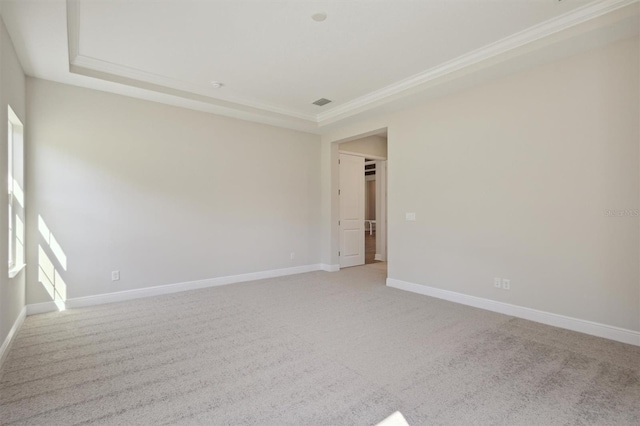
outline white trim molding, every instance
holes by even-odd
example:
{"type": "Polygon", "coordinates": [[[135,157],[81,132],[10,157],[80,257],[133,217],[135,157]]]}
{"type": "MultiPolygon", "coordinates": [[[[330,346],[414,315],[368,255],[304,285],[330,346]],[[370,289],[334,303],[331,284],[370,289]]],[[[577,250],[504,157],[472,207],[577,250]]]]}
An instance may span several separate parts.
{"type": "Polygon", "coordinates": [[[26,307],[23,307],[13,325],[2,344],[0,347],[0,368],[1,368],[7,355],[12,342],[23,323],[27,314],[27,310],[26,307]]]}
{"type": "Polygon", "coordinates": [[[131,67],[88,56],[82,53],[80,38],[81,4],[80,0],[66,0],[69,67],[71,73],[78,74],[149,90],[189,99],[210,105],[216,108],[217,114],[275,125],[289,124],[292,128],[310,132],[317,128],[317,115],[299,112],[291,109],[239,97],[229,97],[213,96],[211,87],[207,85],[200,85],[152,73],[131,67]]]}
{"type": "Polygon", "coordinates": [[[26,266],[26,264],[22,263],[23,264],[16,265],[11,268],[8,272],[8,277],[11,279],[16,277],[26,266]]]}
{"type": "Polygon", "coordinates": [[[339,154],[343,154],[355,156],[359,157],[363,157],[367,159],[378,160],[386,161],[388,159],[385,157],[380,156],[365,154],[366,153],[355,152],[343,150],[339,150],[339,154]]]}
{"type": "Polygon", "coordinates": [[[321,264],[321,270],[329,272],[335,272],[340,270],[340,265],[338,264],[321,264]]]}
{"type": "MultiPolygon", "coordinates": [[[[221,97],[219,93],[213,96],[210,87],[191,83],[144,71],[122,64],[112,63],[81,52],[81,4],[80,0],[66,0],[69,72],[169,96],[155,101],[178,105],[174,97],[191,101],[190,108],[232,117],[320,134],[320,128],[363,112],[372,110],[410,96],[416,91],[437,85],[455,73],[510,52],[515,52],[530,44],[635,3],[640,0],[603,0],[590,2],[563,15],[558,16],[409,77],[354,99],[350,99],[318,114],[306,113],[289,108],[234,96],[221,97]]],[[[150,95],[145,94],[144,100],[150,95]]]]}
{"type": "Polygon", "coordinates": [[[640,0],[603,0],[589,3],[563,15],[553,18],[453,59],[400,81],[347,102],[317,115],[317,121],[320,126],[335,119],[343,119],[363,110],[371,108],[380,103],[388,103],[409,91],[463,69],[493,58],[497,56],[520,48],[554,34],[599,17],[629,5],[636,3],[640,0]]]}
{"type": "Polygon", "coordinates": [[[387,286],[415,293],[483,309],[553,326],[583,333],[633,345],[640,346],[640,332],[599,323],[538,310],[478,297],[395,279],[387,278],[387,286]]]}
{"type": "Polygon", "coordinates": [[[51,301],[46,302],[31,304],[26,305],[26,312],[27,316],[35,315],[45,313],[53,312],[59,310],[55,302],[51,301]]]}
{"type": "MultiPolygon", "coordinates": [[[[156,286],[103,294],[67,299],[64,304],[66,308],[71,309],[131,300],[211,287],[278,277],[322,270],[329,271],[333,265],[313,264],[294,267],[228,276],[171,284],[156,286]]],[[[26,306],[28,315],[58,311],[59,307],[53,302],[43,302],[26,306]]]]}

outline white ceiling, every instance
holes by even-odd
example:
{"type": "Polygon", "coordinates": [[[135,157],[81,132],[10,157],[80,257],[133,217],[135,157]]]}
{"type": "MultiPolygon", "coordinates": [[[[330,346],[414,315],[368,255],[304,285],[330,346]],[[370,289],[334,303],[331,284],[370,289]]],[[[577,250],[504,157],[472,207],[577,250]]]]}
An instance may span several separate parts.
{"type": "Polygon", "coordinates": [[[422,0],[317,1],[183,0],[79,0],[3,0],[1,12],[27,74],[36,77],[139,97],[313,132],[325,124],[378,108],[385,103],[395,101],[411,89],[447,74],[629,4],[636,0],[422,0]],[[322,96],[334,101],[320,108],[311,103],[322,96]],[[328,14],[325,22],[316,22],[310,18],[316,11],[328,14]],[[216,90],[209,85],[212,80],[224,82],[224,88],[216,90]]]}

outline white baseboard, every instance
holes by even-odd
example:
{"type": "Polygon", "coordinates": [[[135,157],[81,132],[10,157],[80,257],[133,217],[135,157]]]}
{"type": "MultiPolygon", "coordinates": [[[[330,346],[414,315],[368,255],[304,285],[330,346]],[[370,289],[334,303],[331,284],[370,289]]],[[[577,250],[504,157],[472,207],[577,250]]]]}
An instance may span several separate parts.
{"type": "Polygon", "coordinates": [[[15,336],[22,325],[27,314],[27,310],[26,307],[23,307],[9,332],[4,341],[0,347],[0,369],[3,364],[11,344],[15,336]]]}
{"type": "Polygon", "coordinates": [[[378,261],[382,261],[383,259],[382,260],[382,255],[377,253],[376,253],[374,257],[374,260],[378,261]]]}
{"type": "Polygon", "coordinates": [[[333,265],[325,264],[321,264],[321,270],[329,272],[335,272],[340,270],[340,265],[338,264],[331,264],[333,265]]]}
{"type": "Polygon", "coordinates": [[[26,305],[26,310],[27,316],[45,313],[57,311],[58,308],[55,302],[51,301],[49,302],[45,302],[33,304],[26,305]]]}
{"type": "Polygon", "coordinates": [[[420,294],[450,301],[508,315],[587,334],[634,345],[640,346],[640,332],[585,320],[565,316],[506,303],[436,288],[395,279],[387,278],[387,286],[420,294]]]}
{"type": "MultiPolygon", "coordinates": [[[[130,290],[83,297],[66,299],[65,307],[71,309],[143,298],[217,286],[296,274],[320,270],[324,270],[325,265],[319,264],[308,265],[229,276],[186,282],[130,290]]],[[[43,302],[45,303],[31,304],[27,306],[27,311],[28,315],[57,311],[59,309],[54,302],[43,302]]]]}

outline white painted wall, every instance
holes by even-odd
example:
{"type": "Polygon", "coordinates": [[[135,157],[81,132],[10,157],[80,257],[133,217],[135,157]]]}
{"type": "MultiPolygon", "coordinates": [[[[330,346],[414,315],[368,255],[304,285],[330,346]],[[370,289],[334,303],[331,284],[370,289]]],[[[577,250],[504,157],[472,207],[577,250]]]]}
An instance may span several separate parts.
{"type": "MultiPolygon", "coordinates": [[[[3,21],[0,18],[0,173],[2,185],[6,188],[7,165],[7,105],[10,105],[22,122],[26,125],[25,98],[25,79],[24,74],[3,21]]],[[[5,189],[4,196],[0,198],[0,243],[0,287],[0,345],[2,345],[25,305],[25,272],[23,271],[12,279],[8,279],[8,228],[8,209],[6,193],[5,189]]]]}
{"type": "Polygon", "coordinates": [[[68,298],[74,298],[153,286],[319,263],[320,145],[318,136],[30,78],[28,82],[29,126],[27,164],[29,188],[28,199],[28,304],[51,300],[38,282],[38,245],[45,245],[38,231],[38,216],[42,217],[66,255],[68,266],[66,272],[57,260],[52,260],[68,287],[68,298]],[[112,270],[120,270],[121,281],[111,282],[112,270]]]}
{"type": "Polygon", "coordinates": [[[640,209],[638,37],[634,37],[525,71],[379,118],[354,123],[323,135],[323,261],[331,264],[335,257],[335,172],[333,166],[338,141],[388,126],[388,238],[389,278],[400,280],[637,331],[640,331],[639,220],[637,216],[607,217],[606,210],[640,209]],[[493,277],[511,278],[511,291],[494,289],[493,277]],[[417,222],[404,222],[405,212],[417,212],[417,222]]]}

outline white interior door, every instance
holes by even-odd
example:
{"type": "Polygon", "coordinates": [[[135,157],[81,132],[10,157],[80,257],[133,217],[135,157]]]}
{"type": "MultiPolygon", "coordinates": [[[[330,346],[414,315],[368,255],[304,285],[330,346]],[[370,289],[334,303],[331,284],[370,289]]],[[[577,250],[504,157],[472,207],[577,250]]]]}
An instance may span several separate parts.
{"type": "Polygon", "coordinates": [[[340,162],[339,166],[340,180],[340,267],[363,265],[365,261],[364,230],[364,158],[340,153],[340,162]]]}

